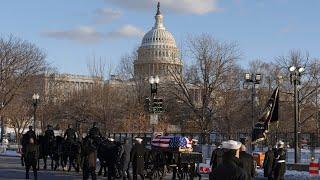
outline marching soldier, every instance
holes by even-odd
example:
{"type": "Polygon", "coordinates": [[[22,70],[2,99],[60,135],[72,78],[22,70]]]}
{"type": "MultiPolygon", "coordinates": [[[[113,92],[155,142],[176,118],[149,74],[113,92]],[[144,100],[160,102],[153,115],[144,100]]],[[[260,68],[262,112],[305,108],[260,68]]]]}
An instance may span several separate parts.
{"type": "Polygon", "coordinates": [[[133,173],[133,180],[137,180],[137,176],[140,175],[141,179],[144,179],[144,155],[145,151],[144,147],[142,143],[143,139],[139,138],[135,138],[136,141],[131,151],[131,155],[130,158],[132,163],[133,173]]]}
{"type": "Polygon", "coordinates": [[[272,180],[273,165],[274,163],[274,153],[271,146],[270,147],[269,145],[268,150],[265,154],[265,158],[263,163],[264,173],[264,177],[266,177],[269,179],[267,180],[272,180]]]}
{"type": "Polygon", "coordinates": [[[278,144],[278,148],[275,154],[275,161],[274,178],[276,180],[283,180],[284,178],[284,177],[286,166],[285,162],[286,158],[286,153],[284,147],[284,143],[283,141],[279,141],[278,144]]]}
{"type": "Polygon", "coordinates": [[[220,163],[221,165],[223,155],[223,151],[221,147],[221,144],[219,143],[216,144],[217,147],[212,153],[210,164],[212,168],[213,171],[220,163]]]}
{"type": "Polygon", "coordinates": [[[221,149],[221,145],[220,143],[216,143],[216,147],[217,147],[212,153],[212,154],[211,158],[210,163],[212,170],[212,171],[209,176],[212,176],[212,174],[218,166],[218,165],[222,163],[223,151],[222,147],[221,149]]]}
{"type": "Polygon", "coordinates": [[[107,158],[108,160],[106,166],[107,164],[108,172],[108,180],[110,180],[116,177],[116,171],[117,155],[117,147],[113,138],[108,138],[108,145],[107,143],[108,149],[107,158]]]}
{"type": "Polygon", "coordinates": [[[39,146],[35,144],[34,139],[30,137],[29,142],[26,146],[25,158],[26,172],[26,179],[29,179],[29,171],[31,167],[32,167],[34,175],[34,179],[37,179],[37,164],[39,156],[39,146]]]}
{"type": "Polygon", "coordinates": [[[125,138],[124,143],[122,146],[121,157],[121,164],[123,180],[127,179],[131,179],[129,171],[130,159],[130,155],[131,147],[129,143],[129,141],[130,140],[126,139],[125,138]]]}
{"type": "Polygon", "coordinates": [[[240,180],[247,180],[245,171],[240,167],[242,167],[241,163],[239,159],[239,149],[241,145],[241,143],[233,140],[229,140],[222,143],[222,147],[224,151],[223,160],[221,164],[217,166],[218,167],[214,170],[210,179],[215,180],[233,180],[231,179],[240,180]]]}
{"type": "Polygon", "coordinates": [[[255,169],[254,160],[252,155],[246,152],[246,148],[245,145],[242,144],[240,148],[239,158],[242,164],[242,167],[243,169],[246,173],[247,180],[250,180],[254,178],[255,173],[255,169]]]}

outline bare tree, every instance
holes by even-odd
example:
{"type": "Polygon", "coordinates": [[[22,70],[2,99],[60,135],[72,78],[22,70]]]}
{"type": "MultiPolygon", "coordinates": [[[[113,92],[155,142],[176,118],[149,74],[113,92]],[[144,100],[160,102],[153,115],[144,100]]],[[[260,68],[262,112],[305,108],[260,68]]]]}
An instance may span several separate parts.
{"type": "MultiPolygon", "coordinates": [[[[7,38],[0,38],[0,102],[3,102],[4,107],[8,105],[14,98],[18,94],[20,89],[27,85],[29,80],[34,76],[44,71],[46,66],[45,59],[45,54],[38,48],[33,44],[15,37],[11,36],[7,38]]],[[[2,106],[0,106],[0,113],[2,109],[2,106]]]]}
{"type": "Polygon", "coordinates": [[[225,78],[235,66],[236,62],[240,55],[236,44],[232,43],[219,42],[209,35],[205,34],[200,36],[191,38],[189,44],[189,49],[191,56],[195,62],[186,72],[185,75],[174,70],[170,70],[174,80],[173,91],[177,99],[181,101],[187,105],[196,117],[196,123],[207,140],[208,135],[213,128],[213,123],[217,110],[217,106],[219,102],[218,92],[221,86],[226,82],[225,78]],[[201,95],[200,102],[194,101],[192,89],[199,89],[201,95]]]}

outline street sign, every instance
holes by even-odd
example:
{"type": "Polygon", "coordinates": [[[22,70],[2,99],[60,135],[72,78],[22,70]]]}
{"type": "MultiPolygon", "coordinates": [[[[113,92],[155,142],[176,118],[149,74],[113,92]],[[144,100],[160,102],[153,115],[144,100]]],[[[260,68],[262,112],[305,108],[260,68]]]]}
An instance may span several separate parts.
{"type": "Polygon", "coordinates": [[[155,125],[158,124],[158,114],[150,114],[150,123],[151,125],[155,125]]]}

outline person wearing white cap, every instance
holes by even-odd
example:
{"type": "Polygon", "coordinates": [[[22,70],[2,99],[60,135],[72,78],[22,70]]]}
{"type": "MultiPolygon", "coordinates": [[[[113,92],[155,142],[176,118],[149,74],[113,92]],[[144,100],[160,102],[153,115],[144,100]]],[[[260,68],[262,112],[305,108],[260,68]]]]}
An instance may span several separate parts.
{"type": "Polygon", "coordinates": [[[143,139],[139,138],[135,138],[136,143],[134,145],[132,148],[131,153],[130,159],[132,163],[133,179],[133,180],[137,180],[137,179],[138,174],[141,178],[142,179],[144,179],[144,157],[145,149],[142,143],[143,139]]]}
{"type": "Polygon", "coordinates": [[[222,146],[221,146],[224,152],[223,157],[222,163],[218,165],[216,169],[215,169],[210,177],[210,179],[215,180],[246,180],[247,178],[245,171],[240,167],[242,167],[241,163],[239,159],[239,150],[241,146],[241,143],[237,141],[231,140],[226,141],[222,142],[222,146]]]}
{"type": "Polygon", "coordinates": [[[286,161],[286,152],[284,148],[284,142],[280,140],[277,144],[277,149],[275,155],[275,159],[276,163],[275,164],[274,175],[274,179],[276,180],[280,180],[284,179],[284,177],[286,166],[285,159],[286,161]]]}

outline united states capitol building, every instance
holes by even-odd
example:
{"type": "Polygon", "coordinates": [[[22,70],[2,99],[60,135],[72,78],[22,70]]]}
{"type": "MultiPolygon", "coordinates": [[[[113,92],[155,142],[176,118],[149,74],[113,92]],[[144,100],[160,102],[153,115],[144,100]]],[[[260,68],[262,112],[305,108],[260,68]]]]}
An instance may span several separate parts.
{"type": "Polygon", "coordinates": [[[138,58],[134,62],[134,70],[135,78],[146,78],[157,75],[164,81],[170,80],[172,75],[170,74],[173,72],[180,72],[181,74],[183,64],[181,59],[180,54],[173,36],[169,31],[167,31],[164,25],[164,18],[160,10],[160,3],[158,3],[157,10],[155,17],[155,22],[153,28],[144,35],[141,45],[138,50],[138,58]]]}

